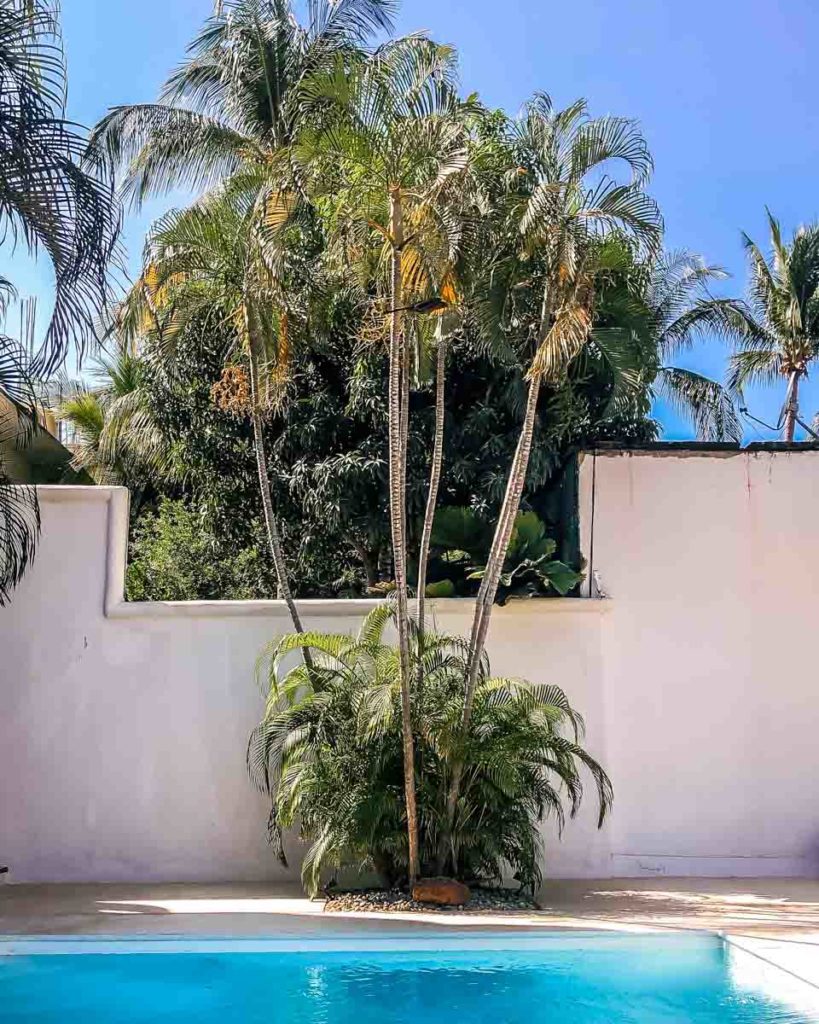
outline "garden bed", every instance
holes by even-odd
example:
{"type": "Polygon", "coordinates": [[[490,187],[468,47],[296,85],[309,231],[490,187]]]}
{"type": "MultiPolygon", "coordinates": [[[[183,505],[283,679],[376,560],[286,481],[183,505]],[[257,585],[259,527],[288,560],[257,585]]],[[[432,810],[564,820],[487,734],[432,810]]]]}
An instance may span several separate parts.
{"type": "Polygon", "coordinates": [[[446,914],[465,912],[472,913],[502,913],[534,911],[540,909],[533,898],[508,889],[489,889],[479,888],[471,890],[470,898],[465,904],[455,907],[444,907],[412,899],[404,890],[367,889],[329,892],[324,910],[327,912],[438,912],[446,914]]]}

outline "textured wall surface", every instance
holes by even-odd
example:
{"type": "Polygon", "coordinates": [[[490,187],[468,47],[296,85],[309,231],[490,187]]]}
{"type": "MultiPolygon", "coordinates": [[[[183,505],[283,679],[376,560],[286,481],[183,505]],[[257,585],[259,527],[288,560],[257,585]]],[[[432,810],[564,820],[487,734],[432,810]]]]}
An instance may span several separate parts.
{"type": "Polygon", "coordinates": [[[617,802],[609,833],[611,874],[616,875],[819,876],[819,680],[816,669],[816,624],[819,594],[819,452],[736,453],[727,456],[609,455],[596,458],[594,514],[592,518],[592,457],[585,460],[581,494],[584,551],[592,553],[612,610],[603,620],[604,736],[617,802]]]}
{"type": "MultiPolygon", "coordinates": [[[[615,813],[600,833],[594,826],[591,802],[559,841],[547,825],[547,871],[554,876],[819,874],[819,743],[819,687],[814,669],[814,623],[819,562],[819,453],[679,457],[663,453],[586,457],[581,474],[581,513],[584,547],[609,599],[517,602],[495,612],[489,646],[494,671],[562,684],[588,721],[588,746],[610,769],[616,792],[615,813]]],[[[116,488],[42,488],[43,535],[38,559],[8,608],[0,610],[0,856],[15,880],[246,880],[283,877],[265,841],[266,805],[248,783],[243,759],[247,735],[263,707],[253,668],[261,645],[289,627],[278,602],[122,603],[127,494],[116,488]]],[[[309,627],[352,631],[370,602],[301,602],[309,627]]],[[[454,632],[469,629],[470,602],[436,602],[437,625],[454,632]]]]}

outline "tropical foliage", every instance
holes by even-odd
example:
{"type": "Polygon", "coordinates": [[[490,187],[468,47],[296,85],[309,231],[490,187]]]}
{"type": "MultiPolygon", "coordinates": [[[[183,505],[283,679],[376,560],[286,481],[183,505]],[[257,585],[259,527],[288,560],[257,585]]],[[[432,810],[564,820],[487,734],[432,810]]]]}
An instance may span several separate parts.
{"type": "MultiPolygon", "coordinates": [[[[579,579],[577,569],[554,557],[557,545],[534,510],[520,511],[530,470],[541,485],[566,464],[574,446],[600,429],[645,429],[652,388],[661,373],[671,324],[681,305],[656,296],[649,271],[660,254],[661,215],[645,188],[653,164],[638,126],[624,118],[591,118],[582,101],[560,111],[545,94],[536,95],[516,119],[459,96],[455,51],[420,34],[366,47],[374,30],[389,28],[391,6],[371,0],[310,3],[303,28],[285,0],[239,0],[220,8],[194,43],[188,61],[170,79],[159,104],[114,109],[94,132],[93,151],[126,168],[125,194],[135,201],[179,185],[205,191],[189,208],[168,213],[149,234],[142,273],[118,317],[124,336],[165,368],[154,378],[179,374],[178,347],[204,325],[223,336],[221,371],[209,392],[213,405],[250,429],[262,510],[279,593],[288,605],[303,663],[291,678],[317,694],[329,670],[322,660],[343,641],[305,633],[291,589],[293,552],[287,550],[287,511],[300,487],[276,488],[288,477],[287,460],[269,458],[301,398],[300,369],[331,343],[342,304],[355,345],[343,370],[347,420],[361,416],[361,396],[371,403],[369,461],[332,454],[300,473],[320,486],[302,490],[301,510],[328,502],[327,479],[374,473],[375,511],[389,523],[388,579],[372,533],[357,546],[371,588],[393,590],[397,646],[368,651],[393,694],[403,800],[392,811],[406,827],[405,874],[411,883],[427,867],[497,874],[499,859],[511,858],[528,884],[534,882],[532,839],[504,840],[494,855],[461,853],[482,840],[462,841],[476,754],[474,717],[493,709],[483,652],[493,604],[515,593],[569,592],[579,579]],[[424,599],[439,496],[469,509],[486,524],[483,544],[438,552],[478,593],[470,641],[427,639],[424,599]],[[458,422],[447,422],[447,405],[459,400],[466,368],[482,363],[477,402],[458,422]],[[628,290],[643,319],[605,323],[597,314],[617,286],[628,290]],[[478,436],[473,462],[494,465],[491,490],[463,460],[478,436]],[[432,454],[428,485],[412,461],[426,434],[432,454]],[[428,759],[438,750],[434,827],[430,825],[428,759]],[[421,698],[446,704],[431,710],[445,733],[425,729],[421,698]],[[448,668],[443,689],[436,682],[437,649],[448,668]],[[409,601],[413,582],[419,587],[413,616],[409,601]],[[533,455],[535,440],[553,441],[533,455]]],[[[266,784],[283,823],[297,799],[275,767],[266,784]]],[[[341,488],[333,522],[343,525],[352,548],[355,488],[341,488]]],[[[320,838],[312,861],[324,861],[323,847],[339,852],[347,840],[320,838]]],[[[327,818],[328,804],[311,820],[308,802],[298,808],[308,831],[327,818]]],[[[530,823],[552,800],[545,789],[524,815],[530,823]]],[[[688,397],[702,404],[714,395],[688,387],[688,397]]]]}
{"type": "MultiPolygon", "coordinates": [[[[557,546],[556,541],[546,535],[546,526],[534,511],[517,513],[507,549],[496,598],[497,603],[504,604],[510,597],[543,595],[552,591],[564,597],[581,581],[582,575],[554,556],[557,546]]],[[[438,571],[444,577],[431,584],[431,596],[452,596],[476,590],[486,571],[486,563],[492,538],[488,525],[470,508],[443,506],[436,511],[432,535],[432,547],[440,550],[438,571]]]]}
{"type": "MultiPolygon", "coordinates": [[[[312,894],[341,867],[376,871],[388,885],[406,881],[409,865],[403,786],[399,652],[383,635],[395,612],[388,604],[369,613],[356,636],[308,633],[285,636],[272,643],[259,664],[269,687],[264,718],[251,737],[248,758],[254,781],[272,799],[271,836],[284,857],[283,831],[295,827],[310,846],[301,866],[306,889],[312,894]],[[292,665],[292,654],[307,642],[313,654],[313,666],[292,665]]],[[[465,735],[459,729],[468,645],[461,638],[412,629],[411,657],[422,662],[424,686],[413,693],[413,718],[419,776],[418,789],[420,868],[425,872],[440,869],[470,881],[495,882],[509,869],[522,887],[535,890],[541,880],[542,821],[552,817],[560,830],[567,812],[573,816],[580,807],[586,780],[594,784],[601,822],[611,805],[611,785],[604,771],[582,746],[583,722],[558,686],[492,677],[483,658],[470,727],[465,735]],[[462,795],[452,828],[446,824],[447,785],[455,762],[464,764],[462,795]],[[440,838],[445,830],[450,840],[442,865],[438,863],[440,838]]]]}

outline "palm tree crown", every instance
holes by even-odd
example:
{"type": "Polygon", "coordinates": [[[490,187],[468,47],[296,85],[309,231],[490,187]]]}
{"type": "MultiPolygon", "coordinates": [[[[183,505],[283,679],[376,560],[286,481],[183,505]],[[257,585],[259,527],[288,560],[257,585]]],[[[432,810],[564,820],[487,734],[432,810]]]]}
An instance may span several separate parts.
{"type": "Polygon", "coordinates": [[[146,196],[182,187],[201,192],[243,168],[264,169],[287,162],[287,149],[293,142],[300,122],[299,87],[307,77],[339,56],[364,45],[373,32],[390,28],[394,4],[389,0],[309,0],[306,26],[298,23],[291,0],[238,0],[220,5],[188,48],[189,57],[168,79],[157,103],[114,107],[95,129],[89,148],[118,167],[128,166],[122,189],[138,205],[146,196]]]}
{"type": "Polygon", "coordinates": [[[793,441],[798,411],[798,393],[800,383],[819,354],[819,223],[799,227],[788,244],[783,241],[779,223],[768,210],[772,254],[768,259],[747,234],[742,235],[750,271],[748,304],[741,307],[725,322],[724,331],[734,342],[735,350],[729,361],[728,386],[741,393],[748,384],[760,383],[769,384],[783,378],[788,382],[781,420],[786,441],[793,441]]]}

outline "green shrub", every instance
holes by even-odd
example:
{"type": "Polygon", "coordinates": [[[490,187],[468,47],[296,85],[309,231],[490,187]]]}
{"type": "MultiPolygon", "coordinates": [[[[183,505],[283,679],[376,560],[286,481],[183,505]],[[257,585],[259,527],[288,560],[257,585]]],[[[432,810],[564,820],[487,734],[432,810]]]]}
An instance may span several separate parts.
{"type": "Polygon", "coordinates": [[[162,498],[156,514],[146,513],[138,519],[130,547],[130,559],[126,575],[126,596],[129,601],[166,600],[245,600],[259,598],[275,598],[277,590],[262,541],[253,547],[243,548],[216,536],[203,522],[202,516],[181,501],[162,498]]]}
{"type": "MultiPolygon", "coordinates": [[[[254,782],[271,797],[270,834],[283,858],[282,832],[295,826],[310,845],[301,870],[309,893],[318,891],[323,871],[349,866],[378,871],[386,885],[406,881],[407,843],[403,785],[397,650],[382,636],[393,611],[387,602],[368,615],[357,636],[315,633],[288,635],[269,646],[259,663],[267,669],[269,691],[264,718],[251,735],[247,761],[254,782]],[[313,651],[313,670],[300,663],[288,668],[294,654],[305,645],[313,651]]],[[[466,881],[494,881],[509,869],[523,887],[534,890],[540,884],[541,822],[550,815],[561,830],[567,808],[573,816],[581,805],[584,767],[596,786],[601,824],[613,797],[607,774],[581,746],[583,723],[559,687],[489,676],[488,663],[482,665],[470,731],[465,741],[458,740],[467,643],[461,638],[426,632],[420,646],[425,678],[413,698],[422,872],[444,870],[466,881]],[[436,863],[452,763],[460,756],[465,766],[448,861],[436,863]]],[[[413,659],[419,657],[418,636],[414,636],[413,659]]]]}
{"type": "MultiPolygon", "coordinates": [[[[442,506],[436,511],[431,542],[437,553],[430,570],[433,581],[427,588],[428,596],[470,595],[476,593],[483,577],[492,539],[492,527],[471,508],[465,507],[442,506]]],[[[495,600],[502,605],[511,597],[525,597],[555,595],[566,596],[584,577],[564,562],[553,557],[557,547],[556,541],[547,535],[545,524],[534,511],[517,512],[495,600]]]]}

